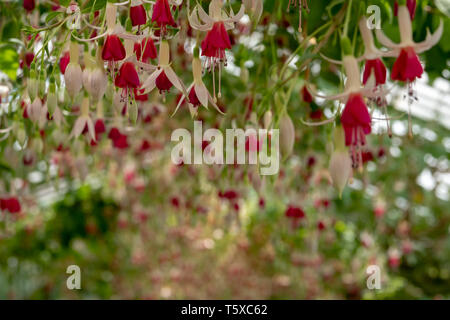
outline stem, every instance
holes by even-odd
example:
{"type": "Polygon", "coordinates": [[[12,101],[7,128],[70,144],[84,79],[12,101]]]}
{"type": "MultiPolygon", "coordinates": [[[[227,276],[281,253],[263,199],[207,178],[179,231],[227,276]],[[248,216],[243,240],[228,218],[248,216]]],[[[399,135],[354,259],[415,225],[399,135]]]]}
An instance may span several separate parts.
{"type": "Polygon", "coordinates": [[[348,27],[350,19],[352,3],[352,0],[349,0],[349,4],[347,8],[346,18],[345,21],[344,25],[343,36],[347,36],[348,32],[348,27]]]}

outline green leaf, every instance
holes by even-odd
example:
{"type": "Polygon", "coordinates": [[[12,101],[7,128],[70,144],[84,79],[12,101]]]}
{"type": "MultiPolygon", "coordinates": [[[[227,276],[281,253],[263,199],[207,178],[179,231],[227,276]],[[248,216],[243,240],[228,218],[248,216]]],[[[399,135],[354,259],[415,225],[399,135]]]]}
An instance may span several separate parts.
{"type": "Polygon", "coordinates": [[[9,48],[4,48],[3,50],[2,48],[2,53],[0,56],[0,71],[4,72],[12,81],[15,81],[16,79],[17,74],[17,70],[19,66],[18,59],[18,54],[15,49],[9,48]]]}

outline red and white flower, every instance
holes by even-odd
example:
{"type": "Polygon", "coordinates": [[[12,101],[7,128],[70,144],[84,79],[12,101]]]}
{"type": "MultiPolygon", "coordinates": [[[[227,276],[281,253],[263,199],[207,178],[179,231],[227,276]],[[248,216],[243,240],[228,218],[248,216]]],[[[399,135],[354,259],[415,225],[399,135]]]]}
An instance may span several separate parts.
{"type": "Polygon", "coordinates": [[[71,133],[69,137],[69,139],[73,137],[77,138],[84,131],[85,127],[87,127],[90,138],[94,141],[96,141],[95,130],[93,122],[89,114],[89,99],[86,95],[83,99],[81,107],[81,115],[79,116],[75,122],[74,126],[71,133]]]}
{"type": "MultiPolygon", "coordinates": [[[[213,72],[213,78],[215,78],[214,72],[215,68],[219,68],[219,90],[218,97],[221,98],[220,82],[221,70],[224,65],[226,66],[226,57],[225,50],[231,49],[231,43],[227,31],[234,28],[234,24],[240,20],[243,16],[245,11],[244,5],[242,5],[239,11],[235,16],[232,10],[229,15],[223,11],[223,0],[212,0],[209,6],[209,14],[206,13],[200,5],[195,6],[192,13],[188,17],[191,27],[197,30],[203,31],[207,31],[207,35],[201,44],[202,52],[202,56],[207,57],[207,66],[209,70],[213,72]]],[[[214,87],[213,92],[214,99],[216,99],[215,86],[215,79],[213,80],[214,87]]]]}
{"type": "MultiPolygon", "coordinates": [[[[167,31],[167,27],[168,25],[176,28],[176,24],[174,20],[171,12],[170,1],[168,0],[156,0],[156,3],[153,5],[152,22],[156,22],[156,23],[160,29],[161,33],[159,34],[164,35],[167,31]]],[[[181,0],[179,3],[181,4],[181,0]]]]}
{"type": "Polygon", "coordinates": [[[141,0],[132,0],[129,13],[130,13],[130,17],[132,25],[133,26],[138,26],[145,25],[147,21],[147,16],[146,11],[141,0]]]}
{"type": "MultiPolygon", "coordinates": [[[[189,92],[189,108],[192,116],[196,115],[198,110],[198,106],[203,105],[207,110],[208,106],[208,102],[212,104],[216,109],[218,111],[223,114],[223,113],[217,105],[203,82],[202,77],[202,68],[200,60],[198,56],[193,58],[192,67],[193,76],[194,80],[192,84],[188,87],[187,92],[189,92]]],[[[183,96],[179,101],[174,113],[175,114],[178,109],[185,100],[187,96],[183,96]]]]}
{"type": "Polygon", "coordinates": [[[423,68],[417,55],[429,49],[439,42],[443,32],[443,23],[442,19],[437,30],[432,35],[428,30],[426,40],[415,44],[413,38],[411,14],[407,6],[403,5],[398,7],[398,18],[401,42],[398,45],[393,42],[379,29],[376,30],[377,37],[381,44],[392,50],[387,55],[397,57],[397,60],[395,61],[391,75],[391,79],[410,83],[421,77],[423,72],[423,68]]]}
{"type": "Polygon", "coordinates": [[[170,50],[168,42],[164,40],[160,42],[159,55],[159,60],[158,65],[156,69],[145,81],[142,86],[143,92],[144,94],[152,91],[156,86],[160,92],[168,92],[173,85],[181,92],[186,96],[187,96],[186,90],[184,84],[174,72],[170,65],[170,50]]]}

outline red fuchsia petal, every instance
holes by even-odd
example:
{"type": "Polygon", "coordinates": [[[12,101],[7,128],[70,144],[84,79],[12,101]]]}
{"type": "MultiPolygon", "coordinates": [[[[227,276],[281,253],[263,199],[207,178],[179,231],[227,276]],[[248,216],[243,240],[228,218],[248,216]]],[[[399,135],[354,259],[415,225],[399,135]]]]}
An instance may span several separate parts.
{"type": "Polygon", "coordinates": [[[391,75],[391,79],[401,81],[407,81],[411,82],[422,76],[423,72],[423,68],[418,57],[413,48],[409,47],[401,50],[400,54],[394,64],[391,75]]]}
{"type": "MultiPolygon", "coordinates": [[[[413,20],[415,16],[416,8],[416,0],[407,0],[407,2],[406,4],[408,9],[410,13],[411,20],[413,20]]],[[[398,12],[398,3],[399,2],[395,1],[394,6],[394,15],[397,16],[398,12]]]]}
{"type": "Polygon", "coordinates": [[[143,5],[141,4],[139,5],[130,7],[130,17],[132,24],[132,26],[144,25],[147,21],[147,17],[145,9],[143,5]]]}
{"type": "Polygon", "coordinates": [[[304,218],[305,214],[305,212],[299,207],[291,206],[291,205],[286,209],[285,214],[286,217],[299,219],[300,218],[304,218]]]}
{"type": "Polygon", "coordinates": [[[161,92],[164,91],[169,91],[170,89],[173,85],[167,77],[164,71],[162,71],[158,77],[156,79],[155,84],[156,82],[156,86],[161,92]]]}
{"type": "Polygon", "coordinates": [[[158,23],[156,24],[160,27],[164,27],[168,25],[175,27],[176,25],[172,15],[168,1],[169,0],[157,0],[153,8],[152,21],[158,23]]]}
{"type": "Polygon", "coordinates": [[[148,140],[144,139],[141,144],[139,148],[138,152],[144,152],[150,150],[151,146],[148,140]]]}
{"type": "Polygon", "coordinates": [[[301,90],[302,98],[304,102],[309,103],[313,102],[313,98],[306,86],[303,86],[301,90]]]}
{"type": "Polygon", "coordinates": [[[196,91],[195,90],[195,86],[193,86],[190,91],[189,94],[189,101],[192,105],[196,106],[196,107],[200,105],[201,103],[197,97],[196,91]]]}
{"type": "Polygon", "coordinates": [[[124,59],[126,54],[125,48],[120,40],[117,35],[108,35],[106,38],[102,51],[102,59],[106,61],[119,61],[124,59]]]}
{"type": "Polygon", "coordinates": [[[362,144],[366,143],[364,135],[370,134],[371,130],[371,119],[365,103],[363,97],[359,94],[351,94],[349,97],[341,117],[341,121],[344,128],[345,135],[346,145],[356,145],[358,140],[359,137],[362,144]],[[353,133],[359,131],[354,129],[360,128],[361,128],[363,133],[362,136],[358,137],[353,133]]]}
{"type": "Polygon", "coordinates": [[[70,63],[70,54],[67,50],[61,58],[59,62],[59,65],[61,73],[64,74],[68,64],[70,63]]]}
{"type": "Polygon", "coordinates": [[[134,52],[136,55],[137,60],[140,60],[141,58],[142,51],[141,47],[141,43],[137,42],[135,42],[134,45],[134,52]]]}
{"type": "Polygon", "coordinates": [[[215,22],[211,30],[207,34],[205,38],[201,43],[202,51],[203,56],[213,57],[223,59],[224,57],[224,49],[231,49],[231,44],[230,39],[226,30],[223,22],[215,22]]]}
{"type": "Polygon", "coordinates": [[[125,149],[129,147],[127,140],[127,136],[122,134],[120,134],[120,135],[117,139],[113,140],[113,146],[118,149],[125,149]]]}
{"type": "Polygon", "coordinates": [[[144,62],[148,61],[148,59],[156,59],[157,57],[157,52],[153,39],[149,37],[149,38],[142,40],[141,46],[144,50],[142,58],[143,63],[144,62]]]}
{"type": "Polygon", "coordinates": [[[35,56],[33,52],[27,52],[25,55],[25,62],[28,67],[30,67],[31,64],[34,59],[35,56]]]}
{"type": "Polygon", "coordinates": [[[363,77],[363,84],[365,85],[367,82],[371,74],[373,73],[375,77],[376,85],[376,86],[384,84],[386,81],[386,72],[387,74],[386,68],[384,64],[381,59],[374,59],[372,60],[366,60],[366,62],[363,77]]]}
{"type": "Polygon", "coordinates": [[[119,130],[115,127],[111,129],[108,135],[108,138],[112,140],[115,140],[119,138],[121,134],[119,130]]]}
{"type": "Polygon", "coordinates": [[[7,204],[7,203],[6,199],[4,199],[0,198],[0,209],[2,210],[6,210],[7,204]]]}
{"type": "Polygon", "coordinates": [[[150,59],[156,59],[157,57],[157,52],[153,39],[149,37],[149,38],[145,39],[140,43],[138,43],[138,42],[134,44],[134,51],[136,54],[137,59],[143,62],[147,62],[150,59]],[[142,50],[144,50],[144,52],[142,55],[142,50]]]}
{"type": "Polygon", "coordinates": [[[21,211],[21,206],[17,198],[13,197],[6,199],[4,199],[5,203],[4,202],[5,209],[11,213],[17,213],[21,211]]]}
{"type": "Polygon", "coordinates": [[[362,152],[362,159],[363,163],[364,163],[374,160],[374,157],[372,152],[370,151],[364,151],[366,152],[362,152]]]}
{"type": "Polygon", "coordinates": [[[106,132],[106,128],[103,120],[101,119],[97,119],[94,126],[96,135],[98,135],[102,134],[106,132]]]}
{"type": "Polygon", "coordinates": [[[139,90],[135,88],[134,91],[134,96],[136,101],[148,101],[149,97],[148,99],[148,94],[140,94],[140,90],[139,90]]]}
{"type": "Polygon", "coordinates": [[[23,3],[23,8],[29,12],[33,11],[35,7],[35,0],[24,0],[23,3]]]}
{"type": "Polygon", "coordinates": [[[133,63],[131,62],[127,62],[123,63],[119,71],[119,73],[115,80],[115,84],[117,87],[124,88],[137,88],[140,86],[140,82],[139,77],[133,63]]]}

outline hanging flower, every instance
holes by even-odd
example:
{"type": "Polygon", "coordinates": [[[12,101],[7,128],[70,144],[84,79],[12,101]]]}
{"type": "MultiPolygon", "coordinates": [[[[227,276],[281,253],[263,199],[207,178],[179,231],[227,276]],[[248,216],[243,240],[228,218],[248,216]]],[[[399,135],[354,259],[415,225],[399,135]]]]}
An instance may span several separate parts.
{"type": "MultiPolygon", "coordinates": [[[[107,30],[103,34],[87,39],[78,38],[73,32],[72,36],[76,39],[83,42],[90,42],[101,38],[106,37],[102,50],[101,56],[103,60],[108,62],[108,69],[114,77],[114,74],[117,70],[117,62],[126,58],[126,50],[120,39],[129,39],[135,41],[145,38],[145,36],[139,35],[128,34],[119,23],[116,23],[117,8],[115,4],[107,2],[105,15],[107,30]]],[[[95,28],[95,26],[89,26],[95,28]]]]}
{"type": "Polygon", "coordinates": [[[167,30],[167,25],[174,27],[176,27],[176,24],[174,20],[170,9],[169,0],[156,0],[156,2],[153,7],[152,20],[152,22],[156,22],[156,23],[161,29],[161,34],[165,34],[167,30]]]}
{"type": "Polygon", "coordinates": [[[69,64],[70,60],[70,52],[68,51],[64,53],[60,59],[59,65],[61,73],[64,74],[68,64],[69,64]]]}
{"type": "Polygon", "coordinates": [[[35,6],[35,0],[24,0],[23,3],[23,7],[28,13],[34,10],[35,6]]]}
{"type": "Polygon", "coordinates": [[[73,137],[78,138],[87,126],[87,128],[91,139],[95,141],[96,139],[94,126],[89,114],[89,99],[86,95],[83,99],[81,107],[81,114],[75,122],[74,126],[71,133],[69,137],[69,139],[73,137]]]}
{"type": "Polygon", "coordinates": [[[8,211],[11,213],[17,213],[21,211],[21,207],[20,202],[19,202],[17,197],[9,197],[7,198],[1,198],[0,201],[0,209],[3,211],[8,211]]]}
{"type": "Polygon", "coordinates": [[[385,84],[386,80],[386,68],[381,58],[386,54],[382,52],[375,46],[372,31],[368,28],[367,23],[367,19],[363,16],[359,22],[359,26],[361,35],[364,42],[365,50],[364,54],[357,61],[366,60],[363,76],[363,84],[366,85],[370,77],[371,80],[371,86],[379,86],[385,84]]]}
{"type": "Polygon", "coordinates": [[[108,138],[112,140],[113,144],[113,147],[119,149],[125,149],[129,147],[127,139],[127,136],[121,133],[118,129],[114,127],[114,128],[111,129],[108,135],[108,138]]]}
{"type": "MultiPolygon", "coordinates": [[[[371,118],[364,100],[364,97],[374,98],[378,96],[378,92],[375,92],[373,87],[367,86],[363,88],[360,79],[360,73],[357,60],[353,55],[349,54],[351,51],[350,40],[346,37],[342,39],[342,44],[345,54],[342,61],[347,78],[345,85],[345,89],[343,93],[337,95],[326,97],[313,93],[317,96],[326,99],[340,100],[346,104],[341,116],[341,120],[345,133],[345,144],[350,147],[354,168],[359,168],[362,163],[362,155],[363,148],[366,144],[365,136],[371,132],[371,118]]],[[[322,122],[316,123],[311,125],[318,125],[328,123],[334,121],[334,118],[322,122]]]]}
{"type": "Polygon", "coordinates": [[[366,144],[365,134],[366,135],[370,134],[371,130],[371,118],[363,98],[360,93],[354,93],[349,96],[341,117],[341,121],[344,128],[345,136],[345,144],[350,147],[353,165],[354,168],[358,168],[363,163],[362,158],[362,149],[366,144]]]}
{"type": "Polygon", "coordinates": [[[157,57],[157,51],[153,40],[151,37],[147,37],[147,38],[142,40],[142,42],[136,42],[134,45],[134,52],[136,55],[137,60],[141,61],[142,62],[147,63],[149,59],[156,59],[157,57]]]}
{"type": "MultiPolygon", "coordinates": [[[[103,62],[99,56],[99,53],[95,61],[90,61],[90,69],[87,64],[83,74],[83,85],[93,101],[96,102],[100,101],[103,97],[106,91],[108,83],[108,78],[104,70],[103,62]],[[88,74],[85,77],[85,72],[88,74]]],[[[90,60],[92,59],[88,58],[90,60]]]]}
{"type": "Polygon", "coordinates": [[[352,163],[351,159],[348,154],[347,148],[345,146],[345,134],[341,126],[337,126],[334,131],[334,150],[331,157],[329,167],[329,171],[333,184],[338,190],[340,198],[342,196],[342,192],[348,181],[352,173],[352,163]]]}
{"type": "Polygon", "coordinates": [[[377,29],[376,32],[378,40],[386,47],[392,50],[388,55],[397,57],[397,60],[395,61],[391,75],[391,79],[410,83],[421,77],[423,70],[422,66],[417,55],[429,49],[439,41],[443,32],[443,23],[442,19],[439,26],[434,34],[427,33],[427,37],[423,42],[415,43],[412,34],[412,24],[410,12],[404,4],[398,7],[398,16],[401,42],[398,44],[393,43],[390,39],[386,37],[382,30],[377,29]]]}
{"type": "Polygon", "coordinates": [[[121,97],[123,102],[128,103],[132,104],[134,100],[134,95],[135,91],[140,85],[140,80],[134,65],[132,62],[124,62],[121,66],[118,75],[115,79],[115,85],[118,87],[123,89],[121,97]]]}
{"type": "Polygon", "coordinates": [[[220,82],[221,74],[221,70],[224,65],[226,66],[226,57],[225,50],[231,49],[231,43],[227,31],[234,28],[234,23],[238,22],[243,16],[246,8],[242,5],[238,13],[235,16],[232,10],[229,16],[223,10],[223,4],[222,0],[212,0],[209,6],[209,16],[200,5],[195,6],[194,10],[188,17],[191,27],[197,30],[204,31],[209,31],[201,44],[202,52],[202,56],[207,56],[207,69],[213,72],[213,96],[216,101],[215,76],[214,72],[215,68],[219,68],[219,90],[218,97],[221,97],[221,87],[220,82]],[[199,19],[204,23],[202,24],[199,19]]]}
{"type": "Polygon", "coordinates": [[[147,18],[146,11],[141,0],[133,0],[131,1],[130,12],[130,17],[132,25],[133,26],[138,26],[145,25],[147,21],[147,18]]]}
{"type": "Polygon", "coordinates": [[[64,74],[65,84],[67,90],[70,96],[73,98],[81,91],[82,85],[82,72],[81,67],[78,62],[79,58],[79,47],[77,43],[72,41],[70,45],[70,62],[67,67],[64,74]]]}
{"type": "Polygon", "coordinates": [[[168,42],[164,40],[160,42],[159,63],[157,68],[145,81],[142,86],[143,92],[144,94],[152,91],[156,86],[160,92],[168,92],[173,85],[181,92],[186,96],[187,96],[186,90],[184,85],[178,77],[173,70],[170,65],[170,51],[168,42]]]}
{"type": "MultiPolygon", "coordinates": [[[[198,56],[198,48],[194,48],[194,56],[192,64],[192,69],[194,81],[188,88],[187,90],[189,93],[189,106],[192,116],[197,115],[198,106],[203,105],[207,110],[208,106],[208,102],[212,104],[216,109],[219,113],[223,113],[214,101],[214,100],[208,91],[202,79],[202,71],[201,62],[198,56]]],[[[179,101],[174,113],[176,113],[178,109],[185,100],[186,96],[182,96],[182,97],[179,101]]]]}

